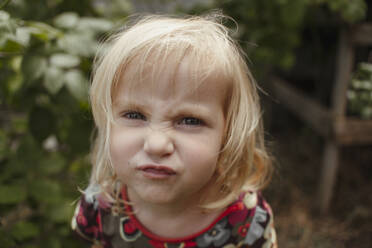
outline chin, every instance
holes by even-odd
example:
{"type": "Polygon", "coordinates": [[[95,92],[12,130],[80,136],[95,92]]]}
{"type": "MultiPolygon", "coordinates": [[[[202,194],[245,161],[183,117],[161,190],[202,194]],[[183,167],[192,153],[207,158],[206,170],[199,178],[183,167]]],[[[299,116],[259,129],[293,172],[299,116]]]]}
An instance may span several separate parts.
{"type": "Polygon", "coordinates": [[[176,200],[168,195],[165,195],[153,194],[149,196],[144,196],[143,195],[142,200],[152,204],[171,204],[176,200]]]}
{"type": "Polygon", "coordinates": [[[129,196],[130,200],[138,201],[146,203],[155,204],[165,204],[172,203],[176,199],[170,194],[169,190],[161,190],[153,188],[148,188],[144,190],[139,189],[129,192],[129,196]]]}

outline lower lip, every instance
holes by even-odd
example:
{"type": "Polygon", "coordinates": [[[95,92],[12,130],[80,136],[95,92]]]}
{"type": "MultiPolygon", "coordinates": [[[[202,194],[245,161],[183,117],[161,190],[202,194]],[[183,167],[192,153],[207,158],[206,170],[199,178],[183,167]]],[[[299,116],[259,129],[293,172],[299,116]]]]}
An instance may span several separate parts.
{"type": "Polygon", "coordinates": [[[150,169],[146,169],[148,170],[139,170],[141,171],[143,176],[150,179],[167,179],[172,177],[176,175],[174,174],[170,174],[160,170],[150,169]]]}

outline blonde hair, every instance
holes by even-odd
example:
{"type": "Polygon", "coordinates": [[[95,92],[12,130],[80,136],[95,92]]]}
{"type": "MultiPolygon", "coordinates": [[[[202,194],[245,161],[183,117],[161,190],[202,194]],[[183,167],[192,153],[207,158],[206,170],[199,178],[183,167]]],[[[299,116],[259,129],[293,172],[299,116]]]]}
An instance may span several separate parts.
{"type": "Polygon", "coordinates": [[[113,122],[112,105],[113,92],[117,86],[120,76],[135,58],[139,74],[143,73],[145,63],[150,57],[157,62],[153,67],[153,72],[160,71],[170,59],[174,61],[181,61],[186,55],[192,58],[192,65],[197,75],[194,81],[202,81],[212,73],[219,72],[225,77],[230,88],[227,94],[224,111],[226,124],[225,137],[218,159],[216,185],[219,189],[220,193],[203,200],[202,205],[206,209],[224,207],[231,203],[239,194],[243,190],[259,190],[268,182],[271,170],[271,160],[265,149],[258,96],[255,82],[245,61],[245,55],[229,34],[229,30],[221,23],[228,18],[220,14],[213,13],[205,16],[196,16],[181,18],[154,15],[142,17],[133,24],[112,36],[108,41],[109,45],[103,55],[96,58],[90,93],[90,97],[94,119],[97,127],[97,131],[92,156],[93,169],[90,184],[98,184],[105,193],[114,196],[115,175],[110,157],[110,127],[113,122]]]}

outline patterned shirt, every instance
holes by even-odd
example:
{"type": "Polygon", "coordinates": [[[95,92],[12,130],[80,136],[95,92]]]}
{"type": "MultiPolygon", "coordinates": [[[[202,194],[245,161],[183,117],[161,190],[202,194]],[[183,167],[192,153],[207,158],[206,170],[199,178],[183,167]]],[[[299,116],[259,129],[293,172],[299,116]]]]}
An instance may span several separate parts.
{"type": "MultiPolygon", "coordinates": [[[[244,192],[239,196],[238,200],[231,204],[206,228],[199,232],[184,238],[170,239],[157,236],[146,229],[137,219],[134,214],[127,215],[123,214],[116,214],[112,207],[103,201],[86,194],[82,196],[80,201],[77,206],[72,222],[72,227],[75,232],[98,247],[111,248],[124,248],[128,247],[141,248],[147,247],[158,248],[209,248],[216,247],[233,248],[238,247],[261,248],[268,248],[277,247],[276,240],[276,236],[273,223],[273,216],[270,207],[263,198],[260,193],[248,192],[244,192]]],[[[126,199],[125,190],[123,190],[122,195],[123,199],[126,199]]]]}

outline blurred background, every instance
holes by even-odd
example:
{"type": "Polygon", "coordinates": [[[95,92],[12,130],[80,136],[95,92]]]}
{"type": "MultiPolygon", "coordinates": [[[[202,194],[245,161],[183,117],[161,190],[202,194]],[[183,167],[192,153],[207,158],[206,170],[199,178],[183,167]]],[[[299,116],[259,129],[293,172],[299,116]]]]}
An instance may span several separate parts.
{"type": "MultiPolygon", "coordinates": [[[[89,152],[93,124],[87,96],[92,62],[96,49],[109,32],[125,24],[128,16],[134,13],[200,14],[217,8],[236,20],[239,27],[233,34],[249,57],[248,63],[261,89],[267,143],[275,159],[275,171],[272,184],[263,192],[274,210],[279,243],[279,247],[372,247],[372,141],[371,137],[372,99],[372,28],[366,24],[372,21],[371,1],[364,0],[179,0],[175,1],[159,0],[0,0],[0,246],[36,248],[85,247],[69,230],[74,206],[80,195],[78,190],[87,187],[90,169],[89,152]]],[[[234,28],[234,22],[225,24],[234,28]]]]}

